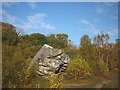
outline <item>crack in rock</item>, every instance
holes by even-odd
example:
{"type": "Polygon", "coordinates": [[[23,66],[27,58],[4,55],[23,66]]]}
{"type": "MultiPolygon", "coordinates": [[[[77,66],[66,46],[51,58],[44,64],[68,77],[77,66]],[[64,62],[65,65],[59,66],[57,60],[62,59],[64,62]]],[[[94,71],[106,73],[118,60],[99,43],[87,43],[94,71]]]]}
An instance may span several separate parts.
{"type": "Polygon", "coordinates": [[[54,74],[52,73],[58,74],[65,71],[67,67],[68,63],[69,65],[70,59],[68,55],[64,53],[64,50],[60,49],[56,49],[46,44],[37,52],[37,53],[34,57],[30,64],[28,65],[31,67],[35,61],[38,61],[39,67],[39,73],[37,74],[42,75],[49,75],[54,74]]]}

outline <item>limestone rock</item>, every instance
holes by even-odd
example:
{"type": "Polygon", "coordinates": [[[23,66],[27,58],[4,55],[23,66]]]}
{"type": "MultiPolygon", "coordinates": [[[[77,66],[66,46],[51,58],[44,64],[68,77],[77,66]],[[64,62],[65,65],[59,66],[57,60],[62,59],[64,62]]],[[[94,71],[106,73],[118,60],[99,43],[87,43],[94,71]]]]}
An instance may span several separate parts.
{"type": "Polygon", "coordinates": [[[37,60],[38,60],[39,68],[39,74],[42,75],[46,75],[53,74],[55,72],[57,74],[61,72],[64,72],[65,71],[67,66],[70,61],[70,59],[68,55],[64,53],[64,50],[58,49],[56,49],[46,44],[37,52],[37,53],[34,57],[31,63],[30,64],[31,67],[33,63],[37,60]]]}

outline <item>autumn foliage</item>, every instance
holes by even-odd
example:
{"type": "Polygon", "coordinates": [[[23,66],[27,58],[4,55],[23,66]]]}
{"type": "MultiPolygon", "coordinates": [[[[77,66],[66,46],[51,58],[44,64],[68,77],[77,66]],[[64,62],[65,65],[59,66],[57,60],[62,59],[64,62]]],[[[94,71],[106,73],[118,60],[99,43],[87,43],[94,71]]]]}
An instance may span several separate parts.
{"type": "MultiPolygon", "coordinates": [[[[35,78],[38,77],[36,73],[38,70],[37,64],[35,64],[32,68],[28,68],[30,62],[35,55],[44,44],[48,44],[56,48],[60,48],[65,50],[65,51],[70,57],[71,61],[67,68],[66,72],[61,76],[59,76],[63,78],[53,78],[52,76],[49,80],[50,86],[48,87],[54,88],[61,87],[61,81],[64,77],[66,79],[75,79],[75,80],[88,78],[96,73],[98,74],[96,75],[107,75],[112,69],[117,68],[118,68],[118,61],[119,63],[118,56],[118,47],[119,41],[120,40],[116,39],[116,43],[108,43],[109,36],[106,32],[106,34],[102,33],[97,35],[93,39],[94,43],[91,43],[91,40],[88,35],[83,35],[81,38],[80,45],[81,46],[77,47],[68,39],[68,35],[63,33],[64,34],[51,34],[47,36],[44,35],[39,33],[33,33],[29,35],[27,34],[21,35],[20,32],[16,32],[16,28],[12,25],[7,23],[2,23],[2,72],[2,84],[4,88],[8,87],[8,88],[33,87],[31,84],[35,83],[37,79],[35,78]]],[[[43,84],[39,85],[42,86],[42,85],[43,84]]]]}

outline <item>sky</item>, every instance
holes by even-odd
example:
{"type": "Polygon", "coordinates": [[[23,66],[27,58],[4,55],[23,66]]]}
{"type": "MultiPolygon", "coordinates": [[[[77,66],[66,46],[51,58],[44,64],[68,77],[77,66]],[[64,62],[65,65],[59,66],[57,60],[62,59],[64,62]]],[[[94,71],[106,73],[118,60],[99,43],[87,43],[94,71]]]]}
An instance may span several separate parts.
{"type": "Polygon", "coordinates": [[[72,40],[72,43],[78,46],[79,46],[81,37],[86,34],[90,37],[91,41],[92,42],[93,42],[93,38],[102,32],[107,33],[109,34],[110,38],[108,41],[109,42],[115,42],[115,38],[116,40],[118,37],[118,3],[116,2],[2,2],[2,22],[9,23],[15,26],[16,26],[17,31],[20,31],[24,33],[25,34],[40,33],[46,35],[62,33],[68,34],[70,40],[72,40]]]}

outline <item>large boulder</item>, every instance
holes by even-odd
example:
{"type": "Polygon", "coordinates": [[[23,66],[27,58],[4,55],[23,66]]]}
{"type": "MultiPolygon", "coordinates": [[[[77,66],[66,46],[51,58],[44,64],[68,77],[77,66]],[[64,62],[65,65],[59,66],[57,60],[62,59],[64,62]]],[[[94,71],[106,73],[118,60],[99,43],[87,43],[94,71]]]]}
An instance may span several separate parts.
{"type": "Polygon", "coordinates": [[[56,49],[46,44],[37,52],[37,53],[34,57],[31,63],[30,64],[31,67],[33,63],[37,60],[38,60],[39,68],[39,74],[42,75],[49,75],[54,73],[57,74],[61,72],[64,72],[66,70],[67,66],[70,61],[70,59],[68,55],[64,53],[64,50],[58,49],[56,49]]]}

